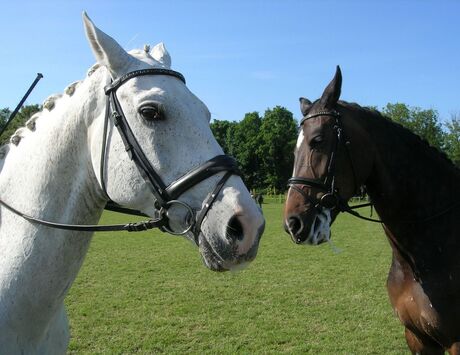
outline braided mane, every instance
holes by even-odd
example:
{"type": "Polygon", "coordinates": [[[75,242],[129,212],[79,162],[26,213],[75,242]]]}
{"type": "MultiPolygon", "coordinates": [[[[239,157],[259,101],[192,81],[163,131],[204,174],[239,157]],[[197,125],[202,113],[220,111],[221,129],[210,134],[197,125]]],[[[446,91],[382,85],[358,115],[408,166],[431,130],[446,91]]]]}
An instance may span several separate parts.
{"type": "MultiPolygon", "coordinates": [[[[20,144],[21,140],[27,137],[27,136],[35,131],[37,120],[46,119],[47,114],[53,110],[62,98],[66,96],[69,97],[75,93],[78,87],[83,82],[81,81],[76,81],[68,85],[64,90],[64,94],[54,94],[45,99],[41,107],[41,110],[33,114],[26,122],[24,126],[17,129],[10,138],[9,142],[0,146],[0,173],[4,162],[12,146],[16,146],[20,144]]],[[[100,65],[96,63],[87,71],[87,77],[91,76],[94,72],[100,68],[100,65]]]]}

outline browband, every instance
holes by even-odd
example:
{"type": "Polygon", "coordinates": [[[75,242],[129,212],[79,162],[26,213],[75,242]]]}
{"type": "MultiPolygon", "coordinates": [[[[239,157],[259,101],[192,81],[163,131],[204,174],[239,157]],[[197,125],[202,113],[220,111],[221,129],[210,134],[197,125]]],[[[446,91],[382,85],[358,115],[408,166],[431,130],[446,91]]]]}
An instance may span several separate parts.
{"type": "Polygon", "coordinates": [[[132,78],[139,76],[152,75],[167,75],[175,77],[182,81],[185,85],[186,82],[184,76],[180,73],[176,71],[170,69],[162,68],[152,68],[148,69],[143,69],[135,71],[130,72],[126,74],[115,80],[104,88],[106,95],[112,91],[116,91],[119,87],[132,78]]]}
{"type": "Polygon", "coordinates": [[[320,116],[331,116],[336,117],[340,116],[338,112],[334,110],[330,111],[319,111],[315,113],[309,114],[301,119],[299,125],[301,126],[304,122],[305,121],[312,118],[320,116]]]}

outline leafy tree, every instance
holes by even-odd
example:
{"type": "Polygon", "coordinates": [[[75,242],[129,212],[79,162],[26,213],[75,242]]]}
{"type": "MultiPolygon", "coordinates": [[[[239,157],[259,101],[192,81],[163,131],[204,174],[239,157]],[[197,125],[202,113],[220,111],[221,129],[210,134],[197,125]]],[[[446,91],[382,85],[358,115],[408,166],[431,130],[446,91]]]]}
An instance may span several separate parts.
{"type": "Polygon", "coordinates": [[[4,108],[0,110],[0,129],[2,129],[6,123],[11,113],[12,112],[8,109],[10,108],[4,108]]]}
{"type": "Polygon", "coordinates": [[[408,128],[411,124],[410,111],[409,107],[406,104],[402,103],[397,103],[393,104],[389,103],[382,109],[382,113],[390,118],[394,121],[408,128]]]}
{"type": "Polygon", "coordinates": [[[385,115],[389,117],[394,121],[404,126],[427,141],[431,145],[441,150],[443,147],[444,139],[444,135],[437,111],[432,109],[423,110],[418,107],[409,108],[406,104],[400,103],[393,104],[388,103],[382,111],[385,115]]]}
{"type": "Polygon", "coordinates": [[[259,175],[260,166],[256,151],[259,144],[259,131],[261,123],[261,118],[257,112],[253,112],[246,114],[243,120],[239,122],[219,121],[215,121],[211,124],[211,128],[216,139],[223,148],[226,153],[233,156],[237,159],[245,181],[249,188],[257,188],[260,184],[260,173],[259,175]]]}
{"type": "Polygon", "coordinates": [[[447,131],[445,135],[445,144],[444,142],[445,151],[448,156],[456,165],[460,167],[460,114],[453,114],[450,121],[446,123],[446,127],[447,131]]]}
{"type": "Polygon", "coordinates": [[[211,128],[217,140],[227,154],[234,156],[238,161],[246,184],[251,189],[274,188],[281,191],[285,190],[287,181],[291,174],[293,162],[293,152],[297,136],[297,124],[291,112],[279,105],[272,109],[267,109],[263,118],[256,112],[247,113],[241,122],[217,121],[211,122],[211,128]]]}
{"type": "Polygon", "coordinates": [[[230,142],[228,135],[229,135],[232,128],[237,125],[237,122],[232,122],[224,120],[215,120],[209,125],[212,131],[214,136],[219,144],[221,146],[225,153],[229,154],[230,142]]]}
{"type": "Polygon", "coordinates": [[[245,182],[250,189],[259,187],[261,184],[261,160],[257,153],[257,150],[261,144],[259,131],[262,123],[262,119],[256,111],[251,113],[247,113],[242,121],[230,131],[232,134],[232,142],[234,143],[231,148],[231,152],[239,162],[245,182]]]}
{"type": "MultiPolygon", "coordinates": [[[[37,112],[41,109],[40,105],[27,105],[22,107],[14,119],[0,138],[0,144],[6,143],[18,128],[25,125],[25,123],[33,114],[37,112]]],[[[4,113],[8,113],[8,119],[9,115],[9,110],[7,107],[0,111],[3,118],[4,113]]],[[[6,123],[6,119],[2,124],[6,123]]]]}
{"type": "Polygon", "coordinates": [[[261,160],[262,164],[261,174],[263,172],[264,186],[271,187],[284,191],[286,188],[286,182],[291,175],[294,158],[293,153],[296,142],[297,132],[297,124],[291,112],[281,106],[277,106],[271,110],[267,109],[265,112],[260,129],[260,137],[261,143],[257,152],[261,160]]]}

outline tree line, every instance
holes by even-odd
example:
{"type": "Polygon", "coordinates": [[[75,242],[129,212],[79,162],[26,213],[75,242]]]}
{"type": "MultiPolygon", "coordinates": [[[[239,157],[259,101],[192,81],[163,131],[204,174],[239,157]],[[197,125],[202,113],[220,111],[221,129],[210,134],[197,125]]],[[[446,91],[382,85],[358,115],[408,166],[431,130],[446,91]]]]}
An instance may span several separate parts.
{"type": "MultiPolygon", "coordinates": [[[[215,120],[211,123],[211,128],[214,135],[226,154],[234,156],[238,161],[245,182],[249,189],[267,193],[285,192],[286,188],[286,183],[292,173],[294,158],[293,154],[298,134],[298,123],[291,112],[280,106],[265,110],[263,117],[257,112],[246,113],[243,119],[239,121],[215,120]]],[[[389,103],[380,110],[382,114],[406,127],[423,138],[431,145],[443,152],[460,168],[460,114],[452,114],[449,120],[442,122],[436,110],[409,106],[403,103],[389,103]]],[[[38,105],[26,105],[19,112],[15,119],[0,139],[0,144],[7,142],[16,129],[24,125],[27,119],[42,108],[38,105]]],[[[11,112],[7,107],[0,111],[0,129],[6,122],[11,112]]]]}

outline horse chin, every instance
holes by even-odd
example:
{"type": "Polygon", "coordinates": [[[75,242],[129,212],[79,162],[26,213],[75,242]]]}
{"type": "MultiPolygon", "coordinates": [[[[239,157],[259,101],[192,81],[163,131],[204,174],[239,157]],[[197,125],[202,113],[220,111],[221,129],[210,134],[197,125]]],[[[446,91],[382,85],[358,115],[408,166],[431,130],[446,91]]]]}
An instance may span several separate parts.
{"type": "Polygon", "coordinates": [[[200,233],[199,238],[199,248],[203,262],[206,266],[208,268],[213,271],[220,272],[228,271],[230,268],[226,267],[224,259],[214,249],[203,234],[204,233],[200,233]]]}
{"type": "Polygon", "coordinates": [[[320,213],[316,214],[314,218],[307,238],[302,244],[307,245],[317,245],[321,244],[330,240],[331,232],[331,210],[323,208],[320,213]]]}
{"type": "Polygon", "coordinates": [[[199,248],[202,259],[207,268],[213,271],[219,272],[230,271],[238,271],[246,268],[255,257],[257,253],[258,245],[253,246],[245,255],[238,256],[234,250],[228,248],[225,243],[220,241],[219,237],[215,236],[211,236],[211,242],[200,232],[199,241],[199,248]]]}

